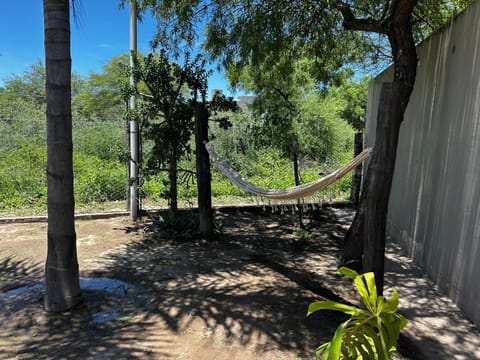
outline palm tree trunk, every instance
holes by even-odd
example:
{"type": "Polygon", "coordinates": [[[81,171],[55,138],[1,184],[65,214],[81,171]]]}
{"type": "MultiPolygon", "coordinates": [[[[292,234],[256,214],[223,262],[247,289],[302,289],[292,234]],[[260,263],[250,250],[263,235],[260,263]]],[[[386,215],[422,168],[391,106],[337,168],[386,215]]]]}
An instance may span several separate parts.
{"type": "Polygon", "coordinates": [[[72,156],[73,151],[72,140],[71,93],[70,23],[69,18],[69,0],[43,0],[44,15],[46,82],[47,144],[48,149],[47,172],[48,198],[48,247],[45,280],[46,289],[44,303],[47,310],[58,312],[65,311],[77,305],[81,299],[79,280],[79,272],[76,248],[76,236],[74,222],[73,165],[72,156]]]}

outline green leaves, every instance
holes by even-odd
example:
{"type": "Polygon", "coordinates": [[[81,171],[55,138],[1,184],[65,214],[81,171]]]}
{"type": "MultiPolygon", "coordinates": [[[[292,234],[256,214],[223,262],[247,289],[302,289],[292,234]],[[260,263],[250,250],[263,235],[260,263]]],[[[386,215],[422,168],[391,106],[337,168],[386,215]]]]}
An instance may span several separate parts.
{"type": "Polygon", "coordinates": [[[161,194],[169,203],[170,211],[177,211],[178,183],[187,184],[192,177],[193,171],[179,168],[179,162],[189,157],[193,153],[191,140],[194,132],[194,118],[195,110],[199,103],[206,103],[207,80],[210,72],[206,70],[206,63],[200,55],[192,58],[189,53],[185,53],[183,65],[170,60],[165,49],[145,56],[134,55],[134,61],[133,74],[137,85],[130,87],[123,92],[125,96],[135,94],[137,98],[135,111],[126,114],[126,118],[135,117],[139,120],[143,138],[147,140],[145,148],[147,154],[143,171],[147,175],[157,175],[161,172],[168,172],[168,179],[164,183],[164,190],[161,194]],[[187,174],[183,178],[180,174],[187,174]]]}
{"type": "Polygon", "coordinates": [[[337,271],[338,274],[349,277],[354,280],[355,278],[359,276],[359,275],[356,271],[346,267],[340,267],[337,271]]]}
{"type": "Polygon", "coordinates": [[[366,310],[354,306],[328,301],[322,301],[311,303],[308,309],[307,316],[319,310],[329,310],[340,311],[352,317],[348,320],[339,325],[331,341],[320,346],[316,352],[317,356],[321,356],[323,360],[354,359],[371,360],[369,359],[385,360],[389,359],[389,354],[395,350],[401,329],[406,326],[407,320],[401,315],[397,313],[398,305],[398,292],[394,289],[391,299],[387,300],[382,296],[378,296],[373,273],[360,274],[346,267],[338,269],[339,274],[350,277],[354,282],[366,310]]]}
{"type": "Polygon", "coordinates": [[[307,316],[319,310],[329,310],[340,311],[346,314],[351,315],[359,315],[364,311],[353,306],[345,305],[340,303],[329,301],[319,301],[310,304],[308,309],[307,316]]]}

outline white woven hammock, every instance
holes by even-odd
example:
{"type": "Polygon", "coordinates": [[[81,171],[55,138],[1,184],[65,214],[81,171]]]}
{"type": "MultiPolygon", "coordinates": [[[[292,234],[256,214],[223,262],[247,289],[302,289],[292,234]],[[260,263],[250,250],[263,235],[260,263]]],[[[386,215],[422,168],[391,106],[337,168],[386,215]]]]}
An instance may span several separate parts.
{"type": "Polygon", "coordinates": [[[316,192],[321,190],[337,181],[359,165],[371,155],[373,149],[369,148],[364,150],[350,162],[344,166],[325,176],[315,181],[297,186],[281,189],[263,189],[251,183],[246,180],[219,157],[210,143],[205,143],[206,149],[214,165],[229,179],[240,188],[248,192],[261,197],[282,200],[301,199],[309,196],[316,192]]]}

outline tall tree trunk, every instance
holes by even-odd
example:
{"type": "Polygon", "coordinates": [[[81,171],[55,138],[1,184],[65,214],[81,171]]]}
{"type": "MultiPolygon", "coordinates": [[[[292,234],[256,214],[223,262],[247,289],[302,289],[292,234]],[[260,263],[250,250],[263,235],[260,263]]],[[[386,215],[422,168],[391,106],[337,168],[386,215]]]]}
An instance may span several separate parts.
{"type": "Polygon", "coordinates": [[[398,115],[394,113],[393,108],[398,108],[391,102],[396,100],[391,96],[394,92],[392,83],[383,83],[380,99],[380,106],[377,119],[376,140],[375,150],[369,164],[363,188],[363,193],[358,210],[351,227],[347,233],[346,246],[351,242],[351,247],[345,246],[344,251],[348,250],[352,251],[348,260],[355,270],[374,271],[380,293],[383,288],[384,254],[387,216],[389,197],[393,177],[401,119],[398,115]],[[362,251],[363,253],[363,265],[362,262],[362,251]],[[363,267],[358,268],[361,264],[363,267]]]}
{"type": "Polygon", "coordinates": [[[384,274],[384,259],[387,216],[390,192],[394,173],[397,147],[401,123],[413,89],[416,73],[417,61],[416,50],[410,22],[403,19],[406,15],[400,6],[386,27],[394,59],[394,79],[392,83],[385,83],[382,88],[377,123],[375,149],[366,174],[358,210],[351,226],[346,236],[345,241],[340,257],[340,264],[352,267],[359,267],[365,272],[373,271],[375,275],[378,294],[383,294],[384,274]]]}
{"type": "Polygon", "coordinates": [[[44,303],[47,310],[58,312],[65,311],[77,305],[81,300],[74,220],[74,198],[73,185],[71,96],[71,71],[69,5],[69,0],[44,0],[43,5],[44,12],[46,88],[47,145],[48,149],[47,172],[48,198],[48,248],[45,273],[45,281],[46,289],[44,303]]]}
{"type": "Polygon", "coordinates": [[[210,237],[213,233],[213,218],[211,194],[211,177],[209,156],[203,143],[208,141],[208,112],[203,103],[201,103],[196,107],[195,122],[196,156],[197,184],[198,196],[199,226],[199,233],[205,237],[210,237]]]}

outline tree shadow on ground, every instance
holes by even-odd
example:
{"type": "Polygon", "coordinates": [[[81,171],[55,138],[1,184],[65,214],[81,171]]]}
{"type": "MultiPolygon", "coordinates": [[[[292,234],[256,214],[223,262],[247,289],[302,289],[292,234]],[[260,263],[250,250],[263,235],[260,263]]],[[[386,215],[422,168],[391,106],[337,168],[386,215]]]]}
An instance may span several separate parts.
{"type": "MultiPolygon", "coordinates": [[[[8,344],[9,349],[13,350],[10,354],[6,354],[8,358],[37,359],[47,358],[58,359],[94,359],[120,358],[124,359],[149,358],[149,350],[142,345],[142,328],[147,328],[150,324],[146,321],[135,318],[137,311],[134,302],[126,303],[125,298],[121,299],[106,292],[96,291],[83,291],[84,302],[72,311],[60,314],[50,313],[43,310],[43,290],[27,296],[22,307],[18,307],[18,301],[3,300],[1,305],[9,311],[2,311],[2,335],[0,335],[0,344],[8,344]],[[9,322],[16,324],[14,329],[9,326],[9,322]],[[24,319],[22,323],[18,323],[18,318],[24,319]],[[33,327],[35,332],[28,331],[33,327]]],[[[168,343],[164,345],[168,349],[168,343]]]]}
{"type": "Polygon", "coordinates": [[[43,276],[43,269],[39,264],[33,263],[28,259],[23,259],[19,260],[12,256],[8,256],[6,257],[0,258],[0,293],[26,285],[40,281],[43,276]]]}
{"type": "MultiPolygon", "coordinates": [[[[40,279],[44,273],[38,265],[9,258],[0,261],[1,278],[0,299],[2,331],[0,335],[0,348],[8,346],[7,358],[39,359],[43,358],[86,359],[128,358],[133,359],[191,358],[206,359],[215,358],[246,359],[234,356],[236,349],[247,349],[253,355],[245,358],[281,359],[292,358],[313,358],[316,346],[330,340],[336,327],[346,318],[337,312],[319,312],[307,318],[306,311],[310,302],[323,299],[354,303],[358,299],[350,280],[335,275],[338,246],[351,220],[352,211],[347,209],[322,209],[307,216],[305,225],[309,235],[297,231],[296,214],[285,214],[244,211],[218,213],[217,217],[225,224],[225,234],[212,241],[198,239],[189,241],[169,240],[149,237],[121,246],[106,254],[99,263],[95,276],[116,278],[138,286],[133,290],[115,294],[104,291],[83,291],[84,303],[65,315],[46,313],[43,309],[43,289],[33,289],[22,296],[22,300],[3,296],[7,290],[40,279]],[[206,343],[213,349],[222,348],[222,356],[206,352],[206,343]]],[[[436,359],[460,356],[472,359],[472,346],[478,345],[478,336],[471,338],[472,327],[456,329],[454,323],[437,323],[431,332],[433,318],[443,319],[453,314],[446,313],[444,300],[427,288],[432,287],[420,273],[409,273],[408,259],[389,255],[387,283],[398,287],[402,309],[413,325],[400,339],[401,359],[436,359]],[[458,341],[458,346],[453,348],[450,341],[458,341]]]]}
{"type": "MultiPolygon", "coordinates": [[[[356,302],[358,298],[349,279],[342,278],[335,274],[338,249],[352,218],[352,209],[322,209],[306,217],[306,228],[310,234],[309,238],[296,235],[296,214],[285,215],[237,210],[233,213],[218,213],[218,218],[223,220],[226,230],[225,235],[214,241],[197,240],[188,242],[148,238],[141,242],[132,244],[109,259],[108,271],[120,278],[140,283],[151,291],[152,297],[150,301],[152,313],[161,318],[169,329],[180,334],[201,326],[201,336],[219,338],[226,344],[243,346],[252,349],[259,354],[275,349],[294,353],[297,357],[312,358],[316,347],[330,339],[339,323],[345,319],[344,315],[333,312],[320,312],[307,319],[306,310],[310,302],[323,299],[338,301],[345,303],[356,302]]],[[[400,338],[398,359],[433,359],[462,354],[467,358],[472,355],[472,350],[453,350],[448,341],[441,337],[432,336],[420,338],[416,330],[421,325],[413,324],[411,330],[400,338]]],[[[398,262],[399,269],[393,269],[400,283],[418,282],[411,289],[411,293],[400,293],[408,302],[423,301],[423,294],[415,293],[416,288],[423,280],[421,274],[405,274],[404,263],[398,262]]],[[[467,334],[462,332],[454,337],[461,344],[468,343],[457,339],[467,334]]],[[[418,316],[413,313],[406,316],[414,323],[418,316]]],[[[453,332],[438,329],[439,335],[453,332]]],[[[436,297],[426,294],[427,301],[436,297]]]]}
{"type": "MultiPolygon", "coordinates": [[[[292,216],[238,211],[234,214],[217,214],[225,223],[225,234],[216,240],[179,241],[150,238],[128,245],[123,251],[110,256],[107,263],[107,276],[139,284],[151,292],[151,311],[162,319],[169,329],[179,334],[191,331],[192,327],[205,333],[200,335],[221,341],[225,344],[242,346],[258,353],[275,350],[292,352],[301,357],[313,358],[316,347],[331,338],[336,327],[345,317],[341,314],[327,311],[307,318],[306,314],[309,302],[324,299],[342,301],[343,285],[336,289],[334,283],[351,285],[348,281],[336,275],[335,240],[318,228],[318,224],[311,223],[312,237],[300,239],[293,231],[295,220],[292,216]]],[[[331,218],[322,225],[341,234],[345,229],[334,224],[335,217],[326,212],[331,218]]]]}
{"type": "MultiPolygon", "coordinates": [[[[150,358],[150,350],[142,345],[142,330],[151,326],[139,305],[142,301],[142,291],[126,292],[120,296],[106,291],[82,291],[83,302],[71,311],[59,314],[46,312],[43,307],[44,290],[43,281],[43,269],[27,259],[18,261],[11,257],[0,260],[0,275],[2,280],[0,290],[0,322],[2,326],[0,337],[1,359],[21,358],[26,359],[99,359],[119,357],[123,359],[150,358]]],[[[165,349],[170,347],[168,338],[163,338],[165,349]]]]}

